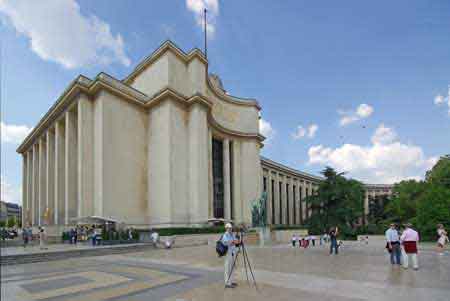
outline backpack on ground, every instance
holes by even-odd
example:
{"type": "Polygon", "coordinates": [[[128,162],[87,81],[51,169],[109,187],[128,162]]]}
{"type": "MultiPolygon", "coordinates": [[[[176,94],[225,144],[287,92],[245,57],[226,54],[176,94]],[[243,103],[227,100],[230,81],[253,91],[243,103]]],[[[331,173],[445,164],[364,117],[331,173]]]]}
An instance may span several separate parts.
{"type": "Polygon", "coordinates": [[[222,235],[219,240],[216,241],[216,252],[218,255],[218,257],[221,257],[226,255],[228,250],[228,246],[225,245],[222,241],[223,235],[222,235]]]}

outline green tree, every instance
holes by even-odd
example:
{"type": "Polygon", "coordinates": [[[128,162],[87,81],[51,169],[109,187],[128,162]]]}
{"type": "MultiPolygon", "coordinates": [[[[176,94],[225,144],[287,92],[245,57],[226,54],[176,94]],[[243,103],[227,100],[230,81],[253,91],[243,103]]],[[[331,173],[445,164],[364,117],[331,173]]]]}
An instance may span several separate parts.
{"type": "Polygon", "coordinates": [[[386,208],[386,214],[388,217],[387,219],[392,222],[397,222],[401,223],[404,222],[409,221],[416,216],[417,210],[418,200],[425,190],[427,186],[425,182],[421,181],[411,180],[407,180],[399,183],[394,186],[391,200],[386,208]]]}
{"type": "Polygon", "coordinates": [[[438,162],[434,165],[432,169],[426,173],[426,182],[431,183],[429,184],[441,185],[447,188],[448,189],[450,189],[450,155],[445,155],[440,158],[438,162]]]}
{"type": "Polygon", "coordinates": [[[7,223],[7,227],[11,228],[15,226],[16,224],[16,219],[13,215],[12,217],[8,218],[7,223]]]}
{"type": "Polygon", "coordinates": [[[447,228],[450,227],[450,189],[447,189],[441,185],[437,185],[429,184],[426,190],[421,195],[418,201],[417,212],[417,218],[414,220],[417,228],[420,232],[422,239],[429,240],[435,239],[436,235],[436,226],[440,223],[444,224],[447,228]]]}
{"type": "Polygon", "coordinates": [[[364,191],[363,184],[358,181],[351,179],[346,179],[342,173],[337,173],[332,167],[327,167],[321,172],[326,179],[320,183],[316,194],[307,198],[306,201],[311,207],[313,213],[308,222],[310,230],[316,232],[327,230],[332,226],[339,226],[343,232],[351,232],[355,229],[358,219],[363,215],[363,207],[364,191]]]}

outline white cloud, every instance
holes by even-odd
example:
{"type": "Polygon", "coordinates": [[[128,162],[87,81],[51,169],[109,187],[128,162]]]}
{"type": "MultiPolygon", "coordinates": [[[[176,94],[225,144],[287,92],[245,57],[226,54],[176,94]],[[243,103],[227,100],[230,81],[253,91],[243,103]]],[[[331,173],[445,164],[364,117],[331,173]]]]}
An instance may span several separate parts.
{"type": "Polygon", "coordinates": [[[21,202],[21,187],[16,187],[7,182],[5,178],[1,175],[1,200],[3,201],[20,204],[21,202]]]}
{"type": "Polygon", "coordinates": [[[315,124],[313,124],[308,127],[308,136],[309,138],[313,138],[315,135],[318,129],[318,126],[315,124]]]}
{"type": "Polygon", "coordinates": [[[186,6],[192,13],[193,11],[198,26],[200,26],[203,30],[204,26],[204,9],[207,8],[207,30],[209,37],[213,37],[215,32],[216,20],[219,13],[219,4],[218,0],[186,0],[186,6]]]}
{"type": "Polygon", "coordinates": [[[436,163],[437,159],[433,157],[426,157],[421,147],[399,142],[395,131],[381,124],[377,129],[371,139],[372,144],[368,146],[363,146],[351,144],[345,144],[335,149],[321,145],[311,147],[308,152],[309,158],[309,164],[329,165],[340,171],[348,172],[348,175],[367,183],[385,183],[389,184],[406,179],[418,179],[423,178],[425,172],[429,169],[436,163]]]}
{"type": "Polygon", "coordinates": [[[269,122],[261,118],[259,120],[259,131],[262,135],[266,137],[265,143],[268,144],[274,137],[276,133],[276,132],[273,128],[269,122]]]}
{"type": "Polygon", "coordinates": [[[30,132],[32,129],[28,127],[25,125],[21,125],[7,124],[3,122],[1,122],[1,142],[4,143],[10,143],[17,144],[21,143],[30,132]]]}
{"type": "Polygon", "coordinates": [[[41,0],[37,1],[17,0],[1,0],[0,5],[0,12],[7,16],[17,31],[30,39],[30,48],[43,59],[56,62],[67,68],[75,68],[95,64],[109,64],[113,62],[118,62],[126,66],[130,66],[130,60],[125,52],[123,39],[120,33],[114,36],[111,32],[110,25],[93,15],[86,16],[81,14],[80,7],[75,0],[41,0]]]}
{"type": "Polygon", "coordinates": [[[304,128],[303,126],[299,125],[294,133],[291,134],[291,135],[294,140],[298,140],[305,137],[310,138],[316,137],[315,136],[315,135],[318,129],[318,125],[316,124],[312,124],[304,128]]]}
{"type": "Polygon", "coordinates": [[[445,99],[445,97],[441,95],[437,95],[434,99],[434,103],[437,105],[439,105],[443,103],[444,103],[445,99]]]}
{"type": "Polygon", "coordinates": [[[389,144],[397,140],[397,136],[396,132],[392,129],[385,126],[383,125],[385,124],[380,124],[380,125],[376,130],[374,134],[371,139],[372,143],[375,144],[389,144]]]}
{"type": "Polygon", "coordinates": [[[342,116],[340,120],[340,125],[343,126],[353,123],[359,120],[369,118],[367,117],[371,116],[374,111],[373,107],[367,104],[360,104],[355,111],[345,111],[339,110],[338,113],[342,116]]]}
{"type": "Polygon", "coordinates": [[[448,108],[448,114],[450,117],[450,84],[448,87],[448,96],[446,97],[440,94],[435,97],[434,100],[434,104],[438,106],[442,105],[446,103],[448,108]]]}

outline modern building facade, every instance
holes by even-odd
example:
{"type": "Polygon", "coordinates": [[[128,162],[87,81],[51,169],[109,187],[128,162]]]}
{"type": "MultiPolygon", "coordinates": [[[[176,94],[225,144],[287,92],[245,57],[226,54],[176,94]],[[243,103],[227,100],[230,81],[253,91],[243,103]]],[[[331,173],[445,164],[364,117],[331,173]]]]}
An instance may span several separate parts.
{"type": "Polygon", "coordinates": [[[7,222],[10,218],[14,218],[17,224],[20,224],[22,217],[22,213],[21,206],[17,204],[8,202],[0,201],[0,222],[3,222],[7,223],[7,222]]]}
{"type": "Polygon", "coordinates": [[[101,72],[93,80],[81,75],[73,81],[19,147],[17,151],[23,156],[23,219],[26,224],[62,227],[74,224],[78,218],[89,216],[101,216],[115,219],[137,227],[199,225],[211,218],[224,218],[247,223],[251,221],[250,202],[260,196],[263,190],[273,191],[269,219],[271,223],[301,223],[308,217],[307,206],[300,200],[314,191],[322,178],[296,171],[259,156],[264,137],[259,134],[259,106],[256,100],[239,98],[228,94],[217,76],[208,74],[208,63],[202,52],[197,49],[185,53],[168,40],[141,63],[124,79],[120,80],[101,72]]]}

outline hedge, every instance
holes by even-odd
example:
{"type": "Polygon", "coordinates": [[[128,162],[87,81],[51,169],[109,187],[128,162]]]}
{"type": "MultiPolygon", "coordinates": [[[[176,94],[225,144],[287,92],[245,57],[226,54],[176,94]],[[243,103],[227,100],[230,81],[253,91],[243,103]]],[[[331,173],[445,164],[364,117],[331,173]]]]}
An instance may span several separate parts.
{"type": "MultiPolygon", "coordinates": [[[[154,228],[154,232],[155,231],[161,236],[185,235],[192,234],[210,234],[221,233],[225,232],[225,230],[224,226],[216,226],[212,227],[204,227],[200,228],[186,227],[163,228],[154,228]]],[[[139,232],[150,232],[150,230],[136,230],[139,232]]]]}

